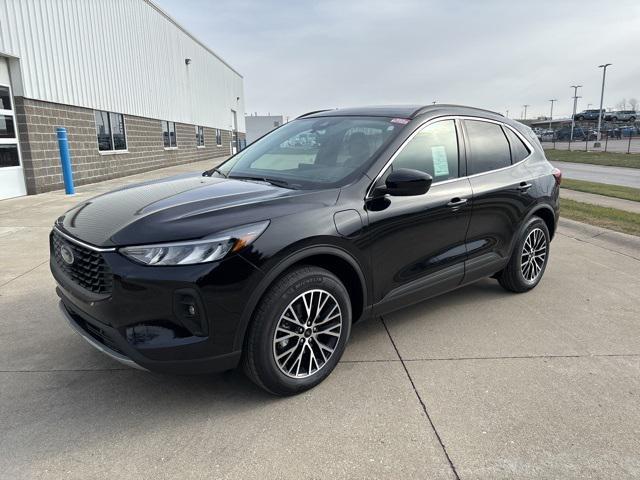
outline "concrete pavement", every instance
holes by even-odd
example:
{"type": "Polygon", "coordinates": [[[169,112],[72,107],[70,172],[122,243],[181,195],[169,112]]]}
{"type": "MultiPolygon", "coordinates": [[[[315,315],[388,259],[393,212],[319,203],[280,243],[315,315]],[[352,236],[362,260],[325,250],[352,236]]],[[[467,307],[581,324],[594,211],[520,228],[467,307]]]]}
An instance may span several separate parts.
{"type": "Polygon", "coordinates": [[[561,170],[565,178],[631,187],[636,188],[640,188],[640,169],[632,168],[596,165],[570,162],[551,161],[552,164],[561,170]]]}
{"type": "MultiPolygon", "coordinates": [[[[324,384],[295,398],[273,398],[255,387],[238,372],[202,377],[180,377],[154,374],[125,368],[91,348],[68,328],[58,311],[53,279],[47,269],[47,235],[54,217],[91,192],[134,180],[128,179],[82,188],[74,200],[55,193],[0,202],[0,479],[164,478],[278,479],[299,478],[478,479],[599,478],[640,478],[640,249],[636,238],[564,221],[551,247],[551,260],[543,281],[534,291],[519,295],[506,292],[490,279],[355,327],[343,360],[324,384]]],[[[138,176],[137,180],[177,172],[175,168],[138,176]]],[[[204,170],[204,165],[190,165],[179,170],[204,170]]]]}
{"type": "Polygon", "coordinates": [[[614,208],[628,212],[640,214],[640,202],[601,195],[561,188],[560,193],[561,198],[564,198],[576,201],[610,208],[614,208]]]}

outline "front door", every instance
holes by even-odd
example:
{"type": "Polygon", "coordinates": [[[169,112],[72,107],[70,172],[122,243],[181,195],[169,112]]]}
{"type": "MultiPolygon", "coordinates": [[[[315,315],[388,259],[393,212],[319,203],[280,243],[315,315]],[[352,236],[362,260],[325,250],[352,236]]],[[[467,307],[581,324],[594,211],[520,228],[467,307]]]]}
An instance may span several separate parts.
{"type": "Polygon", "coordinates": [[[465,163],[460,161],[460,151],[457,122],[453,120],[442,120],[425,126],[404,145],[378,183],[383,183],[385,178],[392,169],[405,168],[420,170],[432,175],[433,183],[429,191],[423,195],[407,197],[388,196],[367,202],[367,211],[369,222],[367,232],[374,283],[374,314],[381,314],[454,288],[461,282],[464,274],[465,246],[465,235],[470,219],[472,193],[469,181],[464,175],[465,163]]]}
{"type": "Polygon", "coordinates": [[[26,193],[23,170],[21,160],[12,94],[9,82],[9,74],[6,62],[4,58],[0,58],[0,199],[10,198],[27,194],[26,193]]]}

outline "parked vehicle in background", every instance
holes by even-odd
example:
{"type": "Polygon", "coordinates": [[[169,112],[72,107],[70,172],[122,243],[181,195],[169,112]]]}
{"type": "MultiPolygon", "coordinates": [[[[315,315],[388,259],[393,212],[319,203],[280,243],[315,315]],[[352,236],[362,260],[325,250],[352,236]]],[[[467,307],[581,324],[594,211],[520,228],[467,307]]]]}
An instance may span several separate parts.
{"type": "Polygon", "coordinates": [[[639,127],[628,125],[619,127],[621,135],[621,136],[626,137],[634,136],[634,137],[639,135],[640,131],[639,127]]]}
{"type": "Polygon", "coordinates": [[[578,121],[591,120],[598,120],[600,112],[602,112],[603,116],[607,114],[604,109],[600,110],[601,109],[588,109],[590,110],[585,110],[576,114],[574,119],[578,121]]]}
{"type": "Polygon", "coordinates": [[[606,112],[604,119],[608,121],[629,121],[634,122],[638,117],[638,113],[634,110],[621,110],[623,111],[606,112]]]}
{"type": "MultiPolygon", "coordinates": [[[[555,131],[554,138],[557,141],[567,141],[571,139],[571,126],[565,126],[555,131]]],[[[575,127],[573,131],[573,140],[575,141],[580,140],[584,141],[589,134],[588,130],[581,127],[575,127]]]]}
{"type": "Polygon", "coordinates": [[[555,132],[552,130],[544,130],[539,134],[537,136],[540,141],[554,141],[555,137],[555,132]]]}
{"type": "Polygon", "coordinates": [[[312,388],[326,378],[338,363],[348,341],[353,321],[378,316],[491,276],[507,291],[522,293],[535,288],[542,278],[549,259],[549,247],[557,226],[561,173],[548,162],[543,149],[530,128],[494,112],[461,106],[431,105],[425,106],[377,107],[312,112],[279,127],[218,166],[207,171],[134,185],[84,201],[57,219],[50,237],[50,264],[63,312],[72,327],[94,347],[125,364],[160,372],[205,373],[243,366],[248,376],[259,386],[276,395],[290,395],[312,388]]]}

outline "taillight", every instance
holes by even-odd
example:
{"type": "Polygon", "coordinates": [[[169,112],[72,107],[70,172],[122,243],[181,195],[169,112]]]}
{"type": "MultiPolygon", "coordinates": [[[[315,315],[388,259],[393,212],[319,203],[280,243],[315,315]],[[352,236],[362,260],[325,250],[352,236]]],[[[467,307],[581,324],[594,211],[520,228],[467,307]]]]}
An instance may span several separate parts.
{"type": "Polygon", "coordinates": [[[554,168],[552,172],[552,174],[554,177],[557,185],[560,185],[562,180],[562,173],[560,169],[556,168],[554,168]]]}

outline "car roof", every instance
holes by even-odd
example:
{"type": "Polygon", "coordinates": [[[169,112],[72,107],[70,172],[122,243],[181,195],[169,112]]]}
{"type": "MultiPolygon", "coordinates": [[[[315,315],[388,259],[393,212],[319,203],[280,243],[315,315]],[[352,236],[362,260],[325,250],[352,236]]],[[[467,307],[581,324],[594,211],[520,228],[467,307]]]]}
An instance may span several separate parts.
{"type": "Polygon", "coordinates": [[[502,115],[493,111],[467,106],[447,104],[434,104],[430,105],[394,105],[368,106],[349,108],[342,108],[321,110],[309,112],[298,117],[299,118],[312,118],[334,116],[375,116],[411,119],[415,118],[424,114],[428,114],[477,115],[481,114],[484,116],[488,114],[494,115],[502,117],[502,115]]]}

